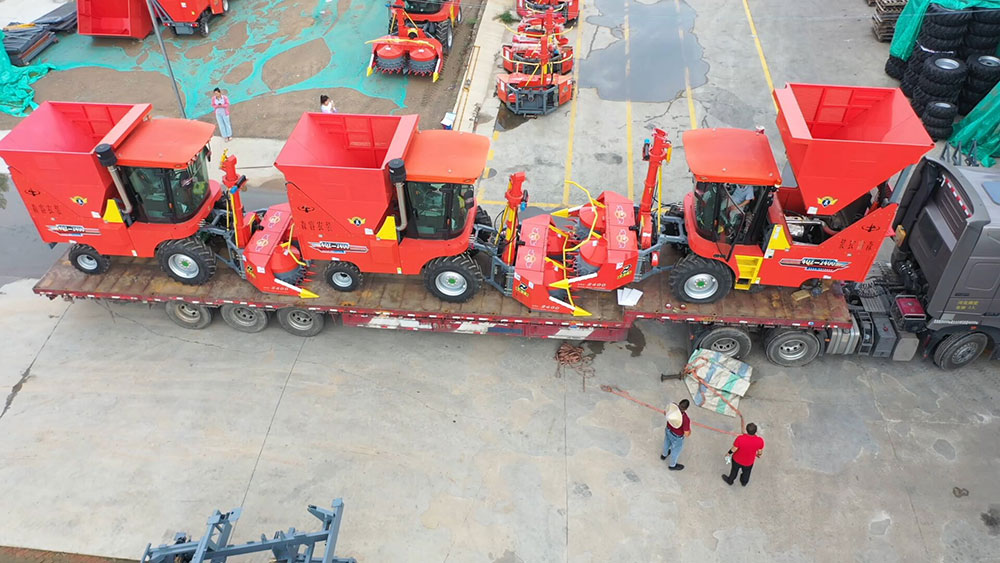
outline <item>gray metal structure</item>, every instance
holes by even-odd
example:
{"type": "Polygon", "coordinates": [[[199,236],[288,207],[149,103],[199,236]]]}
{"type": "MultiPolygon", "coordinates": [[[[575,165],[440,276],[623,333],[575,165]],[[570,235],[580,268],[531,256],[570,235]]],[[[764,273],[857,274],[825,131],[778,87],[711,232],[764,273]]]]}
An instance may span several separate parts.
{"type": "Polygon", "coordinates": [[[238,545],[230,545],[229,541],[235,524],[242,511],[238,508],[226,513],[216,511],[208,520],[205,535],[199,540],[192,539],[184,532],[176,534],[174,545],[164,545],[154,548],[148,543],[140,563],[225,563],[229,557],[271,551],[276,563],[357,563],[354,558],[339,558],[334,556],[344,504],[340,498],[333,500],[331,509],[319,508],[313,505],[308,505],[307,510],[323,523],[321,529],[315,532],[303,533],[291,528],[287,532],[277,531],[272,539],[268,539],[262,533],[261,540],[238,545]],[[313,557],[318,543],[323,543],[322,556],[317,558],[313,557]]]}

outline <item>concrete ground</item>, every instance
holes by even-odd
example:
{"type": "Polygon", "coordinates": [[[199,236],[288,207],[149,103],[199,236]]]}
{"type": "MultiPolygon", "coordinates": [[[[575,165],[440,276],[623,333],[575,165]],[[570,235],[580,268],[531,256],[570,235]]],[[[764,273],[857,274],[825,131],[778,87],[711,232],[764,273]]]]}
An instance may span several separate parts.
{"type": "MultiPolygon", "coordinates": [[[[586,344],[594,356],[592,377],[555,370],[556,341],[333,328],[313,339],[294,339],[275,326],[258,335],[237,334],[219,321],[200,333],[177,328],[155,307],[49,302],[30,293],[30,278],[5,284],[0,295],[0,388],[10,389],[0,408],[0,545],[136,558],[147,543],[169,542],[178,529],[199,535],[212,509],[245,508],[234,538],[239,543],[282,528],[315,529],[304,507],[342,497],[347,505],[337,554],[365,561],[863,561],[1000,561],[1000,443],[996,366],[982,361],[956,373],[942,373],[928,363],[899,364],[863,358],[823,357],[805,370],[770,366],[756,350],[748,360],[755,368],[754,382],[740,408],[768,443],[748,488],[721,483],[729,436],[696,426],[681,458],[687,469],[671,473],[659,459],[664,417],[647,408],[600,390],[600,384],[616,386],[657,407],[688,395],[682,384],[657,377],[681,369],[687,352],[684,327],[642,323],[623,344],[586,344]]],[[[678,148],[666,173],[668,198],[689,189],[678,133],[693,125],[764,126],[775,140],[768,88],[742,3],[719,0],[680,1],[599,0],[587,3],[579,29],[581,91],[574,107],[506,129],[494,137],[494,176],[481,186],[485,200],[500,200],[507,173],[527,168],[534,202],[561,206],[567,175],[592,189],[629,190],[628,162],[633,162],[632,192],[641,190],[640,146],[650,127],[665,127],[678,148]],[[626,72],[628,88],[601,73],[626,72]]],[[[869,6],[855,0],[766,3],[749,1],[772,80],[889,85],[881,70],[887,47],[874,41],[868,28],[869,6]]],[[[734,420],[695,409],[693,421],[732,430],[734,420]]],[[[483,99],[483,122],[497,115],[483,99]]],[[[32,274],[0,270],[9,279],[32,274]]]]}

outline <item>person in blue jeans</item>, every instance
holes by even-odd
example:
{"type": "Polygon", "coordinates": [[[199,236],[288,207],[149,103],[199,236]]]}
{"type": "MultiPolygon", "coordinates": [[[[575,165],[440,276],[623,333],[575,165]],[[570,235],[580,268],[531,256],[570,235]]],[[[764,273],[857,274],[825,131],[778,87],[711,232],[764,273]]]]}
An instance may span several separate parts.
{"type": "Polygon", "coordinates": [[[667,422],[664,431],[665,435],[663,449],[661,455],[661,461],[670,458],[668,470],[684,470],[684,465],[677,463],[685,438],[690,435],[690,420],[686,412],[690,403],[686,398],[676,403],[671,403],[666,413],[667,422]]]}

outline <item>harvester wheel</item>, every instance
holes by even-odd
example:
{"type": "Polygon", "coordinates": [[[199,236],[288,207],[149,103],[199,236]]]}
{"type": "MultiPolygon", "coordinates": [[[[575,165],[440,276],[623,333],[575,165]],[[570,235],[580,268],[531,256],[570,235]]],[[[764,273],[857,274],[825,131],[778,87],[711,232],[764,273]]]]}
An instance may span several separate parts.
{"type": "Polygon", "coordinates": [[[745,330],[738,328],[721,326],[709,330],[698,337],[695,347],[714,351],[738,359],[742,359],[748,355],[752,347],[752,343],[749,335],[745,330]]]}
{"type": "Polygon", "coordinates": [[[93,275],[107,272],[111,264],[110,258],[99,253],[92,246],[83,244],[74,244],[69,254],[70,261],[75,268],[84,273],[93,275]]]}
{"type": "Polygon", "coordinates": [[[463,19],[462,9],[461,6],[458,6],[455,20],[457,24],[458,24],[462,23],[463,19]]]}
{"type": "Polygon", "coordinates": [[[425,265],[424,272],[425,284],[430,293],[442,300],[448,302],[460,303],[468,301],[476,294],[483,281],[481,269],[478,264],[465,253],[459,255],[436,258],[425,265]]]}
{"type": "Polygon", "coordinates": [[[358,288],[363,282],[363,276],[360,270],[357,266],[349,262],[335,261],[329,263],[324,272],[324,277],[330,286],[337,291],[346,292],[351,292],[358,288]]]}
{"type": "Polygon", "coordinates": [[[268,324],[268,315],[265,309],[258,308],[240,304],[226,304],[221,306],[220,310],[221,316],[227,325],[236,330],[247,333],[256,333],[265,329],[268,324]]]}
{"type": "Polygon", "coordinates": [[[445,55],[449,54],[452,48],[454,38],[452,24],[448,18],[443,21],[438,23],[435,30],[434,35],[442,45],[442,50],[445,55]]]}
{"type": "Polygon", "coordinates": [[[812,332],[794,329],[773,329],[766,334],[764,341],[766,358],[772,363],[786,367],[801,367],[810,363],[818,357],[821,346],[818,337],[812,332]]]}
{"type": "Polygon", "coordinates": [[[184,328],[198,330],[206,328],[212,322],[212,309],[204,305],[179,301],[168,301],[165,309],[168,317],[176,324],[184,328]]]}
{"type": "Polygon", "coordinates": [[[211,12],[207,10],[203,13],[199,23],[198,30],[200,34],[204,37],[209,36],[210,32],[209,20],[211,16],[211,12]]]}
{"type": "Polygon", "coordinates": [[[718,261],[704,258],[695,254],[690,254],[682,259],[673,269],[670,276],[671,288],[675,296],[684,301],[692,303],[713,303],[725,297],[731,290],[733,283],[733,275],[728,266],[718,261]]]}
{"type": "Polygon", "coordinates": [[[277,310],[277,318],[281,326],[288,332],[293,335],[304,337],[316,336],[323,328],[325,323],[325,317],[323,313],[294,307],[288,307],[277,310]]]}
{"type": "Polygon", "coordinates": [[[230,5],[229,0],[223,0],[223,12],[221,13],[225,14],[229,12],[230,5]]]}
{"type": "Polygon", "coordinates": [[[195,238],[165,241],[156,251],[156,256],[162,269],[173,279],[187,285],[200,285],[205,283],[214,275],[216,268],[216,258],[211,249],[203,242],[195,238]]]}
{"type": "Polygon", "coordinates": [[[985,333],[974,332],[965,334],[956,334],[946,337],[935,349],[933,360],[934,364],[944,370],[954,370],[965,366],[973,362],[979,357],[989,344],[989,339],[985,333]]]}

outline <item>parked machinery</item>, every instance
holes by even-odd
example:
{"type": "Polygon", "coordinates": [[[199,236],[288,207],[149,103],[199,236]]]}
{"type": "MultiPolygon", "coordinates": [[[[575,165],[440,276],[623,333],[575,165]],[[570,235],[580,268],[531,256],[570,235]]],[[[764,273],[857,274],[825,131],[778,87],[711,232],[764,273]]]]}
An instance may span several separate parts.
{"type": "Polygon", "coordinates": [[[463,20],[461,0],[395,0],[389,7],[389,18],[388,31],[389,35],[398,35],[400,21],[405,25],[420,27],[427,36],[435,38],[442,46],[444,54],[449,54],[453,46],[454,34],[454,28],[463,20]]]}
{"type": "MultiPolygon", "coordinates": [[[[146,0],[78,0],[77,5],[79,34],[102,36],[144,38],[153,30],[146,0]]],[[[150,4],[157,18],[162,25],[169,27],[178,35],[189,35],[198,32],[205,37],[210,34],[210,20],[215,16],[222,16],[229,11],[229,0],[152,0],[150,4]]]]}
{"type": "Polygon", "coordinates": [[[391,8],[394,23],[390,27],[390,34],[370,42],[374,45],[366,73],[370,77],[375,70],[387,74],[405,74],[421,76],[431,76],[433,81],[437,81],[443,66],[445,49],[441,41],[431,35],[407,15],[402,6],[402,2],[398,2],[391,8]]]}
{"type": "Polygon", "coordinates": [[[516,12],[522,18],[528,18],[542,14],[551,11],[562,16],[569,26],[573,26],[579,17],[579,0],[516,0],[516,12]]]}
{"type": "Polygon", "coordinates": [[[573,71],[574,61],[574,50],[565,34],[564,19],[561,15],[556,15],[552,18],[551,27],[546,29],[546,19],[544,15],[525,19],[520,22],[510,43],[502,46],[502,66],[507,73],[534,74],[540,72],[541,57],[541,41],[544,35],[548,35],[549,60],[551,65],[551,72],[557,74],[569,74],[573,71]]]}
{"type": "Polygon", "coordinates": [[[534,26],[541,31],[536,33],[524,32],[528,37],[537,37],[538,43],[527,45],[522,41],[504,47],[505,70],[507,66],[506,60],[511,59],[511,74],[500,74],[497,78],[496,94],[504,105],[512,112],[519,115],[536,116],[548,114],[571,100],[574,94],[574,78],[563,73],[569,68],[566,63],[571,63],[573,55],[572,50],[566,50],[561,46],[560,39],[563,18],[550,9],[539,20],[540,25],[534,26]],[[515,56],[518,52],[532,58],[526,62],[516,62],[515,56]]]}

